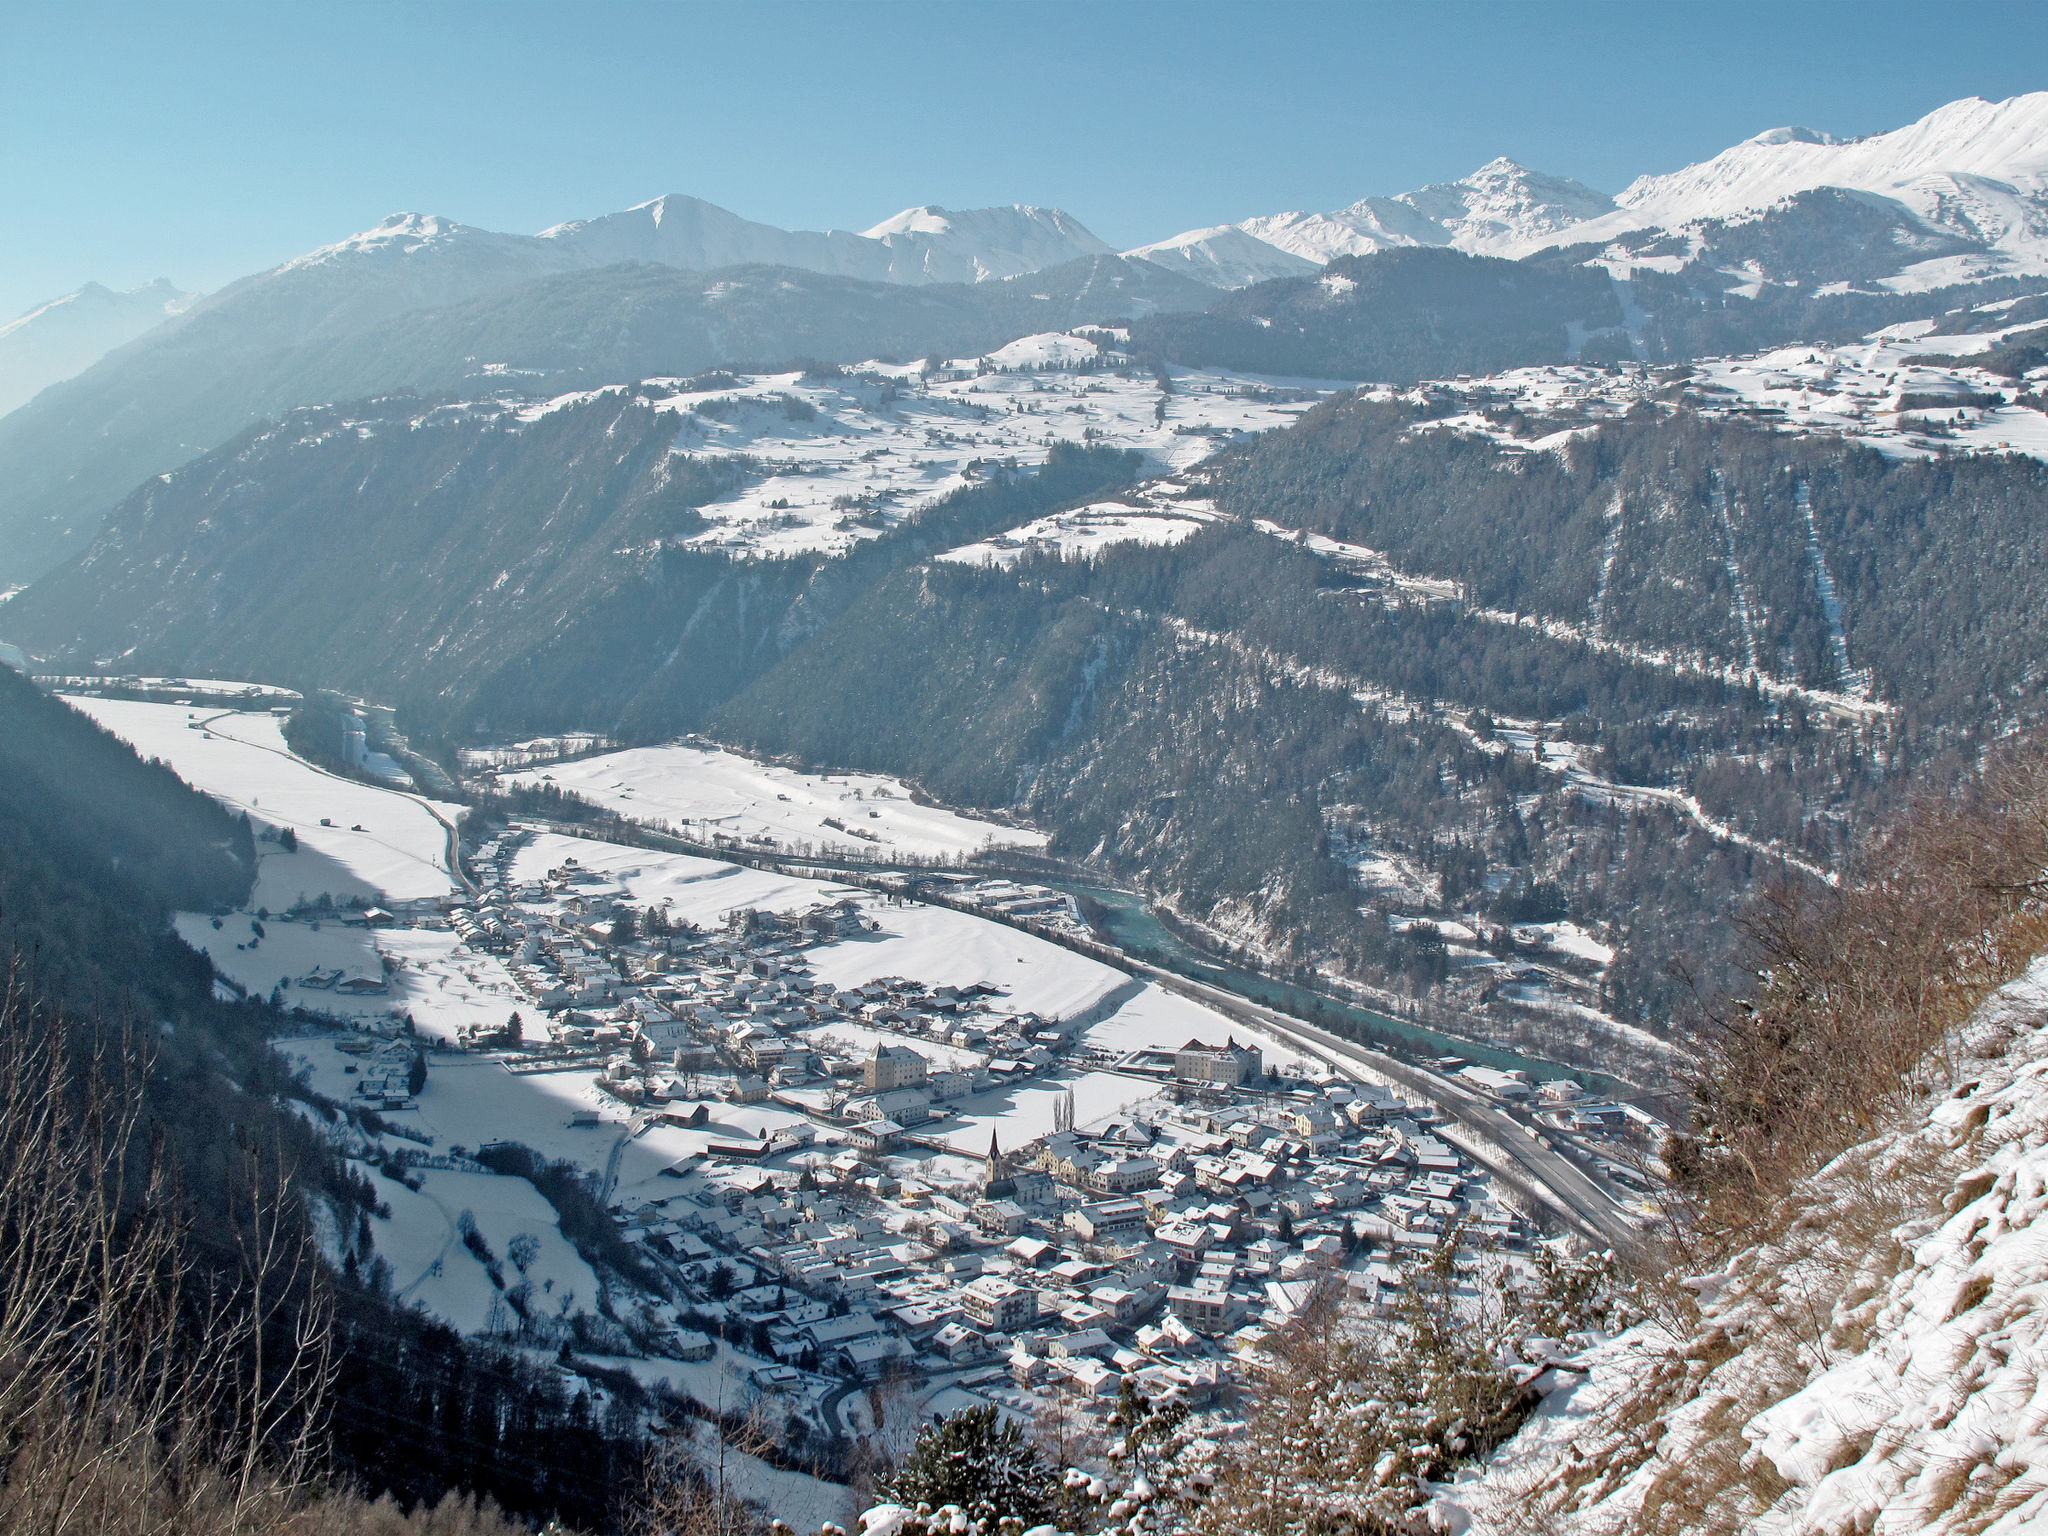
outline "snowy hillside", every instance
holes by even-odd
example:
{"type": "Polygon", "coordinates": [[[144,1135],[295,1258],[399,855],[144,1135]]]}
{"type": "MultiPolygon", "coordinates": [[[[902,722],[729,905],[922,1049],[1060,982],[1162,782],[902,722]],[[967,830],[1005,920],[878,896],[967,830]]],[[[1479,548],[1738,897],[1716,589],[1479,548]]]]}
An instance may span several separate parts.
{"type": "Polygon", "coordinates": [[[1650,1529],[1739,1530],[1770,1536],[1831,1532],[2020,1533],[2048,1523],[2048,1318],[2039,1305],[2048,1267],[2048,966],[2042,960],[1977,1014],[1946,1076],[1951,1087],[1910,1124],[1841,1156],[1794,1196],[1806,1214],[1784,1234],[1743,1254],[1721,1271],[1685,1282],[1700,1297],[1701,1321],[1680,1340],[1646,1325],[1581,1354],[1532,1421],[1480,1474],[1445,1491],[1435,1510],[1440,1525],[1478,1535],[1539,1529],[1568,1536],[1650,1529]]]}
{"type": "Polygon", "coordinates": [[[162,278],[134,290],[119,293],[92,282],[0,326],[0,416],[10,412],[48,386],[79,373],[105,355],[182,310],[193,298],[162,278]]]}
{"type": "Polygon", "coordinates": [[[1772,128],[1691,167],[1639,178],[1615,198],[1500,158],[1466,177],[1390,197],[1370,197],[1332,212],[1286,212],[1187,233],[1129,252],[1219,286],[1234,287],[1290,273],[1271,253],[1316,263],[1404,246],[1447,246],[1477,254],[1519,257],[1558,245],[1638,238],[1610,256],[1641,264],[1642,231],[1690,234],[1685,257],[1697,255],[1703,221],[1749,221],[1803,194],[1834,188],[1862,200],[1873,215],[1898,221],[1902,243],[1927,242],[1926,259],[1890,286],[1911,289],[2000,275],[2048,273],[2048,91],[1992,103],[1975,97],[1953,102],[1898,130],[1846,141],[1804,128],[1772,128]]]}
{"type": "Polygon", "coordinates": [[[751,264],[784,266],[851,278],[913,285],[978,281],[1011,277],[1091,256],[1111,254],[1111,249],[1063,211],[1018,205],[958,212],[929,206],[907,210],[865,232],[790,231],[746,219],[701,199],[672,193],[614,214],[558,224],[533,237],[483,230],[434,215],[401,213],[381,225],[287,262],[283,271],[322,268],[358,270],[367,262],[380,271],[425,263],[447,270],[474,263],[481,277],[503,268],[526,277],[635,262],[702,271],[751,264]]]}
{"type": "MultiPolygon", "coordinates": [[[[1138,449],[1168,471],[1187,468],[1237,436],[1284,425],[1340,384],[1195,369],[1171,369],[1172,393],[1087,337],[1050,333],[1021,339],[982,359],[958,359],[928,377],[916,368],[872,364],[849,378],[820,381],[794,373],[731,377],[731,384],[651,380],[641,387],[656,410],[677,421],[674,452],[744,462],[749,470],[739,488],[698,508],[709,525],[693,542],[738,553],[782,557],[813,551],[837,553],[991,473],[999,463],[1037,465],[1056,441],[1084,440],[1138,449]]],[[[532,422],[591,396],[579,393],[520,407],[520,420],[532,422]]]]}

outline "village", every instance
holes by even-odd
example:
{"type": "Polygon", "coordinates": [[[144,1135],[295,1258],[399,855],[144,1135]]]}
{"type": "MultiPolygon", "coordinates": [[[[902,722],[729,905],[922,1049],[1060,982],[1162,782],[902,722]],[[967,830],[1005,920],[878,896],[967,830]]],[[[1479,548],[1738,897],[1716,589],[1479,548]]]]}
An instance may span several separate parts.
{"type": "Polygon", "coordinates": [[[591,791],[737,836],[730,857],[701,856],[518,817],[480,822],[411,793],[320,774],[282,748],[274,714],[84,698],[79,701],[252,816],[260,864],[252,911],[178,914],[177,932],[211,958],[222,997],[267,997],[296,1027],[276,1044],[298,1076],[297,1106],[371,1183],[375,1210],[332,1234],[332,1260],[447,1325],[547,1359],[599,1400],[628,1378],[763,1425],[786,1466],[867,1440],[889,1455],[931,1415],[990,1403],[1016,1418],[1099,1428],[1131,1389],[1188,1410],[1202,1434],[1230,1432],[1262,1339],[1320,1301],[1400,1326],[1419,1272],[1451,1277],[1456,1304],[1481,1316],[1582,1240],[1552,1233],[1541,1207],[1490,1169],[1514,1163],[1417,1084],[1483,1100],[1503,1128],[1642,1198],[1663,1126],[1635,1105],[1602,1101],[1568,1079],[1441,1057],[1395,1078],[1167,988],[1094,938],[1070,895],[939,860],[861,881],[738,860],[756,835],[808,840],[813,826],[868,820],[907,854],[949,855],[1037,835],[917,804],[893,781],[810,775],[691,748],[693,771],[583,759],[591,791]]]}
{"type": "MultiPolygon", "coordinates": [[[[1243,1353],[1319,1297],[1335,1293],[1364,1314],[1398,1315],[1409,1268],[1449,1247],[1473,1307],[1544,1239],[1462,1150],[1438,1135],[1440,1111],[1250,1039],[1221,1020],[1199,1037],[1143,1041],[1107,1028],[1129,985],[1066,1015],[1021,1007],[998,983],[937,984],[894,974],[851,985],[829,979],[835,955],[873,941],[877,912],[915,897],[840,894],[781,909],[738,905],[707,925],[626,899],[632,885],[570,839],[516,825],[473,849],[478,897],[444,899],[403,918],[380,907],[338,921],[445,926],[477,957],[502,966],[516,993],[502,1023],[465,1025],[412,1072],[416,1049],[399,1020],[352,1020],[353,1100],[401,1131],[422,1088],[487,1066],[509,1078],[588,1081],[562,1123],[617,1138],[600,1172],[592,1154],[587,1179],[662,1292],[641,1307],[663,1358],[718,1365],[714,1389],[826,1438],[883,1431],[888,1400],[1100,1417],[1114,1411],[1125,1385],[1229,1423],[1243,1353]]],[[[1575,1083],[1445,1064],[1502,1103],[1537,1110],[1552,1130],[1627,1138],[1628,1110],[1590,1102],[1575,1083]]],[[[350,983],[316,975],[288,990],[310,1012],[306,989],[341,991],[350,983]]],[[[555,1340],[500,1307],[494,1320],[513,1335],[555,1340]]]]}

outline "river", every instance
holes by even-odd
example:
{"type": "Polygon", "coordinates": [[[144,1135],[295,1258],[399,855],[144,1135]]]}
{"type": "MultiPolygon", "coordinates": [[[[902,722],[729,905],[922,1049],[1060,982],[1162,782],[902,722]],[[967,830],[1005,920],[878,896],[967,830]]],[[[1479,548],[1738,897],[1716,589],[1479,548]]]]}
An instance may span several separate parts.
{"type": "Polygon", "coordinates": [[[1455,1056],[1466,1062],[1503,1071],[1521,1070],[1537,1082],[1562,1077],[1576,1081],[1589,1092],[1600,1095],[1633,1093],[1633,1089],[1602,1074],[1477,1043],[1251,971],[1207,955],[1173,934],[1138,894],[1113,889],[1039,879],[1040,883],[1095,902],[1105,915],[1102,925],[1108,940],[1132,956],[1312,1022],[1328,1022],[1333,1016],[1395,1038],[1436,1057],[1455,1056]]]}

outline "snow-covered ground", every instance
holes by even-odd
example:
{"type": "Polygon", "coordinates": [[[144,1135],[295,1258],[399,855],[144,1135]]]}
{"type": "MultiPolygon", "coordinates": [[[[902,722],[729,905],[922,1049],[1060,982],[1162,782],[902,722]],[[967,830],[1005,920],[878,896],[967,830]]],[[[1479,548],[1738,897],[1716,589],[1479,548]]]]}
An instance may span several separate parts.
{"type": "Polygon", "coordinates": [[[986,822],[935,806],[918,804],[903,782],[874,774],[805,774],[719,748],[677,744],[624,750],[503,774],[500,781],[514,786],[550,783],[637,821],[668,824],[690,836],[707,839],[718,836],[864,854],[965,855],[987,846],[1044,847],[1044,833],[986,822]]]}
{"type": "Polygon", "coordinates": [[[492,1307],[500,1295],[480,1258],[464,1243],[460,1228],[463,1212],[472,1215],[477,1231],[499,1263],[506,1287],[530,1286],[529,1308],[538,1316],[552,1318],[595,1309],[600,1292],[596,1274],[561,1233],[555,1210],[533,1185],[522,1178],[425,1168],[414,1175],[423,1186],[416,1193],[395,1180],[374,1175],[379,1200],[391,1206],[391,1217],[371,1220],[375,1252],[391,1266],[393,1293],[467,1334],[516,1326],[517,1317],[507,1306],[492,1307]],[[532,1237],[538,1250],[523,1271],[508,1256],[512,1242],[522,1236],[532,1237]]]}
{"type": "Polygon", "coordinates": [[[1160,1083],[1143,1078],[1104,1070],[1037,1080],[977,1095],[951,1106],[960,1112],[942,1132],[948,1144],[962,1153],[978,1156],[987,1151],[992,1130],[1005,1147],[1013,1147],[1053,1132],[1056,1111],[1069,1091],[1074,1096],[1075,1125],[1086,1125],[1160,1094],[1160,1083]]]}
{"type": "Polygon", "coordinates": [[[68,702],[147,757],[162,758],[182,779],[234,809],[247,811],[258,827],[292,828],[299,850],[289,853],[273,843],[259,843],[260,865],[253,905],[279,911],[326,893],[338,900],[405,900],[443,896],[458,888],[447,863],[453,826],[466,809],[329,775],[293,755],[283,740],[281,719],[271,713],[233,712],[74,696],[68,702]]]}
{"type": "Polygon", "coordinates": [[[2037,958],[2028,974],[1999,991],[1925,1066],[1934,1095],[1865,1144],[1844,1153],[1793,1191],[1788,1220],[1714,1271],[1681,1282],[1699,1298],[1699,1318],[1669,1334],[1649,1322],[1587,1350],[1525,1428],[1441,1495],[1434,1528],[1488,1536],[1543,1529],[1561,1536],[1606,1536],[1695,1508],[1718,1516],[1713,1528],[1786,1536],[1875,1531],[2015,1536],[2048,1528],[2048,1443],[2041,1437],[2047,1333],[2039,1298],[2048,1282],[2048,1041],[2039,1028],[2048,993],[2048,960],[2037,958]]]}
{"type": "Polygon", "coordinates": [[[1090,1027],[1082,1038],[1086,1046],[1113,1052],[1178,1048],[1194,1038],[1212,1046],[1231,1038],[1260,1048],[1269,1069],[1303,1066],[1307,1060],[1300,1052],[1229,1019],[1202,1004],[1168,991],[1153,983],[1146,983],[1140,991],[1103,1021],[1090,1027]]]}
{"type": "MultiPolygon", "coordinates": [[[[2048,414],[2013,402],[2025,387],[1968,362],[2011,334],[2038,326],[2000,326],[1999,306],[1988,306],[1980,328],[1964,334],[1934,335],[1926,320],[1889,328],[1842,346],[1792,346],[1746,356],[1702,360],[1692,366],[1688,384],[1693,402],[1710,414],[1738,414],[1763,426],[1798,434],[1826,434],[1856,439],[1892,457],[1928,457],[1944,452],[2019,453],[2048,461],[2048,414]],[[1954,404],[1906,404],[1909,396],[1953,398],[1954,404]],[[1974,404],[1971,397],[2002,395],[2005,404],[1974,404]]],[[[1632,367],[1615,370],[1583,365],[1546,365],[1423,387],[1472,396],[1476,409],[1426,421],[1417,432],[1449,431],[1488,438],[1518,452],[1560,451],[1592,428],[1574,425],[1532,437],[1515,437],[1507,425],[1476,407],[1512,405],[1528,415],[1609,420],[1652,398],[1666,384],[1663,372],[1632,367]]]]}
{"type": "Polygon", "coordinates": [[[217,971],[259,996],[281,987],[284,1007],[302,1006],[328,1016],[365,1021],[410,1015],[420,1033],[431,1039],[454,1040],[464,1027],[497,1028],[512,1011],[531,1008],[498,957],[462,946],[452,932],[413,928],[376,930],[347,926],[331,918],[314,923],[270,919],[259,940],[246,913],[229,915],[217,930],[204,914],[177,913],[174,924],[184,941],[208,955],[217,971]],[[343,979],[383,977],[389,988],[387,993],[353,996],[299,984],[299,979],[315,971],[340,971],[343,979]]]}
{"type": "Polygon", "coordinates": [[[1070,556],[1092,554],[1111,545],[1133,543],[1163,545],[1184,541],[1215,516],[1212,504],[1196,501],[1167,502],[1138,493],[1125,500],[1103,502],[1033,520],[992,539],[970,543],[947,551],[936,558],[959,563],[1010,565],[1026,554],[1055,550],[1070,556]]]}
{"type": "MultiPolygon", "coordinates": [[[[1172,369],[1172,391],[1163,393],[1155,376],[1104,350],[1091,336],[1049,333],[1021,338],[988,357],[953,360],[927,377],[920,368],[869,363],[839,379],[809,379],[798,373],[741,376],[726,388],[687,388],[691,381],[653,380],[638,387],[654,406],[677,419],[675,451],[712,459],[747,456],[763,466],[737,493],[699,508],[711,525],[694,542],[760,556],[842,551],[953,491],[975,483],[999,465],[1038,466],[1056,441],[1083,442],[1140,450],[1159,471],[1184,470],[1236,436],[1284,425],[1322,396],[1349,386],[1329,381],[1264,377],[1210,369],[1172,369]]],[[[524,406],[518,413],[527,421],[590,397],[586,391],[524,406]]]]}

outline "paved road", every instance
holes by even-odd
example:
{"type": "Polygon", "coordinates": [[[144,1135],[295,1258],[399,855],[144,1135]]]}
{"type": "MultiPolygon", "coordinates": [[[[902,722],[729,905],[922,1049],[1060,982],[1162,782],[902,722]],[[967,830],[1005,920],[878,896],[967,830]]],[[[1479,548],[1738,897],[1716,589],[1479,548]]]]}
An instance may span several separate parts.
{"type": "MultiPolygon", "coordinates": [[[[1025,931],[1084,953],[1286,1039],[1353,1076],[1369,1074],[1439,1104],[1478,1137],[1447,1128],[1445,1137],[1527,1198],[1545,1207],[1581,1234],[1603,1245],[1632,1248],[1642,1240],[1642,1228],[1607,1191],[1564,1155],[1542,1146],[1491,1100],[1443,1076],[1341,1038],[1321,1028],[1231,992],[1120,953],[1111,960],[1104,945],[1077,943],[990,909],[973,909],[973,915],[1025,931]]],[[[746,861],[773,868],[817,863],[778,852],[706,849],[705,856],[746,861]]],[[[970,909],[921,893],[910,900],[962,910],[970,909]]],[[[879,888],[871,868],[864,878],[848,869],[848,882],[879,888]]],[[[657,835],[646,838],[647,845],[679,844],[681,840],[657,835]]],[[[561,829],[574,834],[588,830],[571,827],[561,829]]]]}
{"type": "Polygon", "coordinates": [[[1507,1182],[1563,1218],[1581,1234],[1607,1245],[1630,1247],[1642,1240],[1641,1227],[1619,1204],[1564,1155],[1537,1144],[1524,1127],[1487,1098],[1442,1076],[1341,1038],[1317,1026],[1223,990],[1129,958],[1126,967],[1170,990],[1301,1046],[1352,1076],[1369,1075],[1411,1090],[1416,1096],[1433,1101],[1486,1140],[1482,1142],[1446,1127],[1446,1137],[1507,1182]]]}

